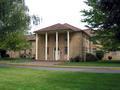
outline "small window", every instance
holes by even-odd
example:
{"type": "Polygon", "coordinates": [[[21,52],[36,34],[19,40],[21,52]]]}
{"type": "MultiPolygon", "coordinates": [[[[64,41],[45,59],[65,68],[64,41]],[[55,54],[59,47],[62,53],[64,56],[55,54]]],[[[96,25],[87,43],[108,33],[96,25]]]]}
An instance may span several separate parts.
{"type": "Polygon", "coordinates": [[[67,47],[64,48],[64,53],[67,54],[67,47]]]}

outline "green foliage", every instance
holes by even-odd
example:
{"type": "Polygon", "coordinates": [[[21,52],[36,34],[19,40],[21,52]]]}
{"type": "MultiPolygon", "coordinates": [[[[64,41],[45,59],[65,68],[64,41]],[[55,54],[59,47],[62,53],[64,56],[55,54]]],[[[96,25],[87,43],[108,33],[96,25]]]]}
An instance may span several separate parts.
{"type": "Polygon", "coordinates": [[[104,56],[104,51],[100,50],[98,51],[96,51],[96,56],[99,60],[103,60],[102,59],[104,56]]]}
{"type": "MultiPolygon", "coordinates": [[[[118,16],[118,19],[114,18],[112,18],[112,16],[115,17],[116,15],[117,13],[120,14],[117,12],[115,12],[116,13],[115,15],[114,13],[114,11],[118,10],[119,11],[120,11],[119,7],[118,9],[114,9],[113,11],[106,10],[104,9],[109,8],[109,5],[105,4],[104,7],[102,4],[106,3],[101,1],[111,2],[109,1],[111,0],[87,0],[85,3],[91,8],[88,10],[82,10],[81,12],[83,13],[84,19],[81,21],[86,22],[87,22],[89,28],[91,28],[94,32],[95,33],[93,37],[93,40],[99,43],[96,44],[100,44],[103,45],[103,49],[109,51],[115,51],[120,49],[120,44],[118,35],[119,36],[120,36],[119,31],[119,25],[117,24],[118,20],[120,20],[118,16]],[[112,14],[110,14],[111,12],[112,14]],[[114,20],[111,20],[112,19],[114,20]],[[113,21],[115,22],[112,22],[113,21]]],[[[113,1],[115,0],[111,1],[114,4],[111,4],[111,7],[115,5],[117,6],[115,2],[113,1]]],[[[116,1],[119,1],[120,2],[119,0],[116,1]]]]}
{"type": "Polygon", "coordinates": [[[87,53],[86,56],[86,60],[87,62],[96,61],[99,59],[94,55],[90,53],[87,53]]]}
{"type": "Polygon", "coordinates": [[[101,12],[97,6],[96,1],[97,0],[88,0],[84,2],[91,8],[89,10],[85,10],[85,9],[80,12],[82,12],[84,17],[86,17],[81,21],[86,22],[87,22],[89,26],[93,26],[91,27],[95,28],[104,21],[105,15],[106,14],[102,13],[102,10],[101,12]]]}
{"type": "Polygon", "coordinates": [[[21,32],[11,32],[13,33],[9,33],[7,34],[5,39],[3,39],[5,40],[1,42],[0,45],[2,49],[9,50],[14,50],[14,51],[28,48],[30,47],[30,45],[27,41],[25,35],[21,32]]]}
{"type": "Polygon", "coordinates": [[[81,62],[82,60],[83,59],[79,56],[77,56],[75,57],[70,59],[70,62],[81,62]]]}
{"type": "Polygon", "coordinates": [[[0,0],[0,49],[11,50],[18,50],[23,49],[27,47],[29,47],[29,46],[26,41],[25,36],[24,36],[28,29],[29,29],[30,21],[31,23],[31,18],[28,14],[28,8],[24,5],[25,4],[21,2],[24,0],[0,0]]]}
{"type": "Polygon", "coordinates": [[[1,16],[0,14],[0,19],[3,24],[3,28],[2,26],[1,29],[2,27],[0,35],[1,34],[6,34],[7,31],[7,33],[11,32],[18,31],[22,30],[23,31],[27,29],[28,29],[28,27],[30,23],[30,17],[27,13],[27,9],[28,11],[27,7],[23,6],[25,5],[21,3],[16,0],[4,0],[4,1],[0,3],[0,10],[1,16]]]}

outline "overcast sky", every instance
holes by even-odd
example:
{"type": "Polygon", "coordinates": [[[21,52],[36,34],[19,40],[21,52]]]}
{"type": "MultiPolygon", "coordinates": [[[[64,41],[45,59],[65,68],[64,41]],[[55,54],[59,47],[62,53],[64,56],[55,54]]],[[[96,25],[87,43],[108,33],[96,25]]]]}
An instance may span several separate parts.
{"type": "Polygon", "coordinates": [[[40,16],[38,17],[42,17],[42,21],[40,25],[36,27],[33,27],[32,30],[33,31],[37,29],[52,25],[58,23],[68,23],[75,26],[80,28],[82,29],[84,28],[84,24],[79,21],[83,18],[82,17],[80,12],[82,9],[86,9],[88,8],[83,1],[86,1],[84,0],[25,0],[25,2],[28,7],[30,11],[30,14],[34,14],[40,16]]]}

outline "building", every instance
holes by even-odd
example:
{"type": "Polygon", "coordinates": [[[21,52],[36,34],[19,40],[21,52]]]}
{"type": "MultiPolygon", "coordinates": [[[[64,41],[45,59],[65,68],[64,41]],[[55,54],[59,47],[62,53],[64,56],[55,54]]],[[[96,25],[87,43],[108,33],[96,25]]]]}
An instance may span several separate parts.
{"type": "Polygon", "coordinates": [[[26,35],[26,40],[27,38],[28,44],[29,42],[31,47],[27,49],[25,49],[18,51],[7,51],[7,55],[8,54],[10,58],[18,58],[22,57],[29,58],[34,58],[35,56],[35,47],[36,47],[35,43],[36,45],[35,41],[36,43],[35,39],[35,35],[34,34],[32,35],[26,35]]]}
{"type": "MultiPolygon", "coordinates": [[[[31,48],[19,51],[7,51],[7,52],[11,58],[18,58],[22,56],[24,56],[30,58],[35,58],[37,60],[44,60],[53,61],[62,60],[67,61],[71,59],[72,58],[79,56],[83,58],[84,60],[86,53],[91,53],[95,54],[96,49],[97,50],[100,50],[101,46],[102,45],[94,44],[90,41],[91,36],[92,36],[95,34],[89,29],[82,30],[78,28],[66,23],[64,24],[59,24],[59,23],[54,25],[35,31],[35,35],[27,35],[26,38],[31,45],[31,48]]],[[[115,51],[117,52],[109,52],[104,54],[103,60],[108,60],[108,56],[112,56],[112,59],[115,60],[120,60],[120,51],[115,51]]]]}
{"type": "MultiPolygon", "coordinates": [[[[112,56],[112,60],[120,60],[120,51],[109,51],[111,52],[106,52],[104,55],[103,60],[108,60],[108,57],[111,56],[112,56]]],[[[97,44],[92,44],[92,48],[94,55],[97,50],[101,50],[102,46],[103,45],[97,44]]],[[[83,30],[91,36],[93,36],[95,34],[94,31],[93,31],[89,29],[87,29],[83,30]]]]}
{"type": "Polygon", "coordinates": [[[88,52],[91,53],[92,51],[92,46],[91,48],[92,43],[90,41],[90,35],[84,31],[78,28],[73,26],[66,23],[64,24],[58,24],[60,23],[53,25],[39,30],[35,31],[36,37],[36,60],[53,60],[51,61],[56,60],[54,61],[61,60],[70,60],[70,58],[73,58],[77,56],[82,56],[86,53],[88,52]]]}
{"type": "Polygon", "coordinates": [[[104,58],[103,56],[103,60],[108,60],[108,56],[112,56],[112,60],[120,60],[120,51],[110,51],[112,52],[105,53],[104,58]]]}

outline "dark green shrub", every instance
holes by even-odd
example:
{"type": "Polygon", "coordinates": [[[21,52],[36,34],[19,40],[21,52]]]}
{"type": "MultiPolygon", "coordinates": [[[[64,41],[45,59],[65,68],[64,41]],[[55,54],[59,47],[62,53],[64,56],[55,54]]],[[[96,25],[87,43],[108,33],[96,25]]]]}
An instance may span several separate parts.
{"type": "Polygon", "coordinates": [[[86,56],[86,61],[97,61],[98,59],[96,56],[90,53],[87,53],[86,56]]]}
{"type": "Polygon", "coordinates": [[[76,56],[76,57],[70,59],[71,62],[80,62],[81,61],[81,57],[80,56],[76,56]]]}
{"type": "Polygon", "coordinates": [[[102,59],[104,56],[104,52],[101,50],[97,51],[96,52],[96,56],[99,60],[103,60],[102,59]]]}
{"type": "Polygon", "coordinates": [[[0,58],[9,58],[9,55],[8,55],[6,50],[0,49],[0,58]]]}

